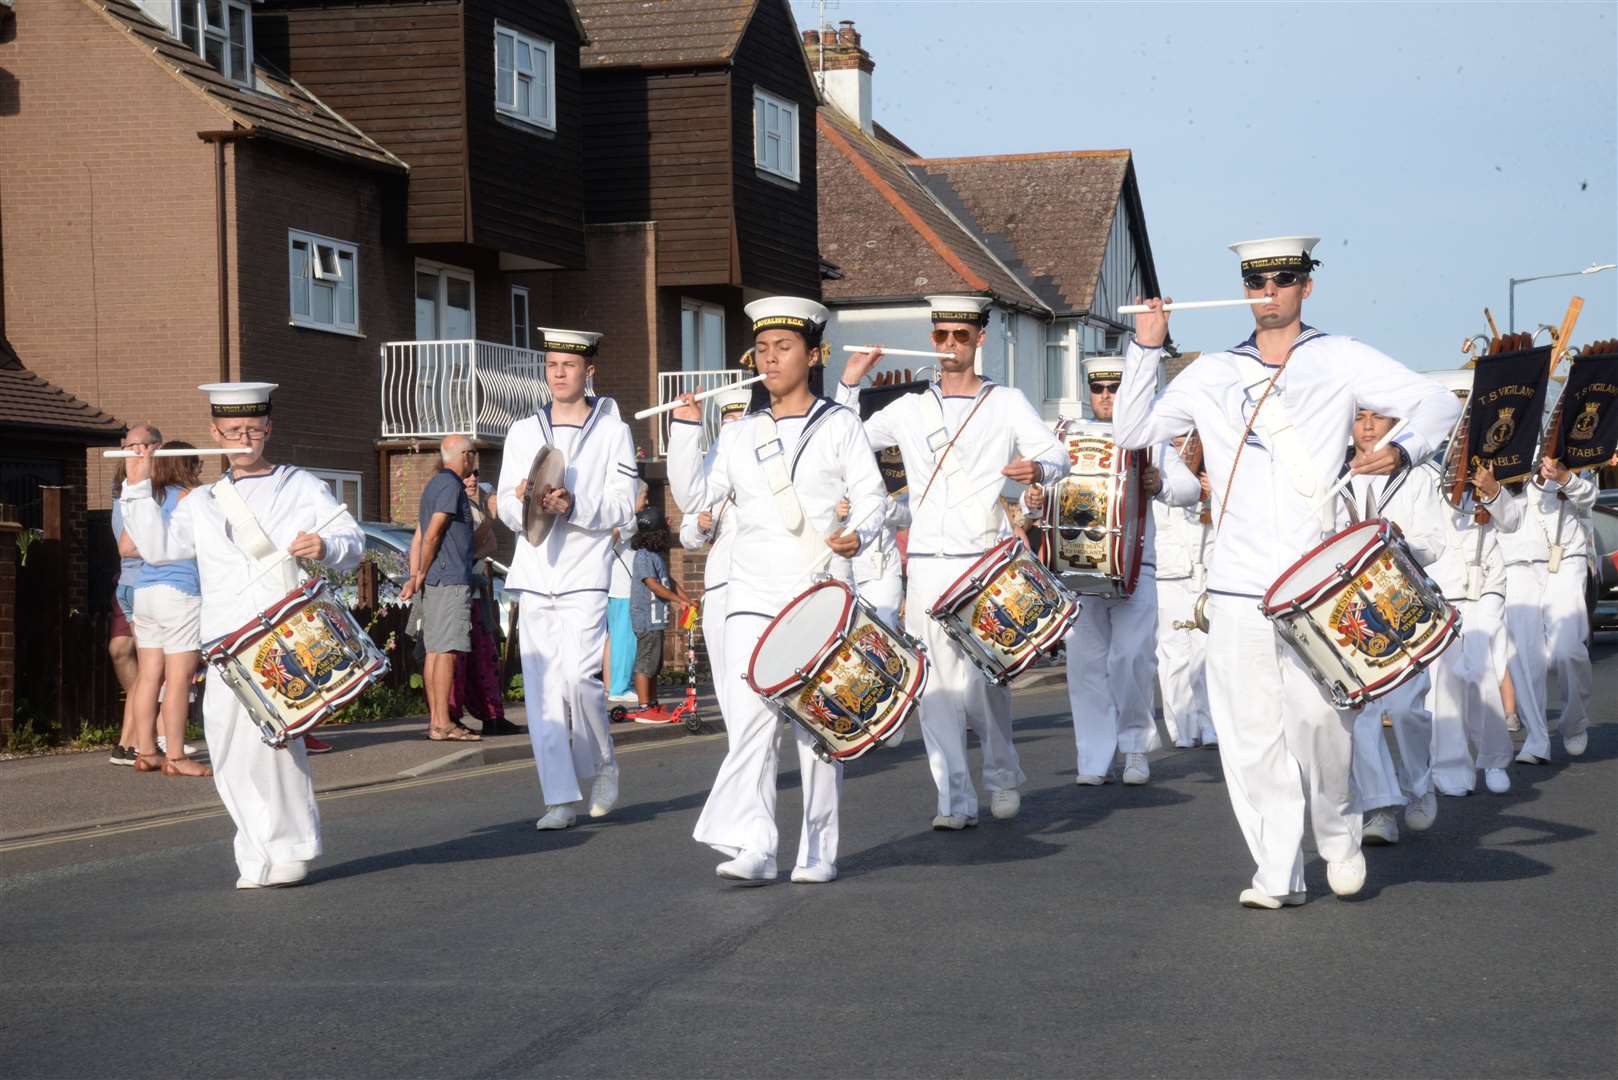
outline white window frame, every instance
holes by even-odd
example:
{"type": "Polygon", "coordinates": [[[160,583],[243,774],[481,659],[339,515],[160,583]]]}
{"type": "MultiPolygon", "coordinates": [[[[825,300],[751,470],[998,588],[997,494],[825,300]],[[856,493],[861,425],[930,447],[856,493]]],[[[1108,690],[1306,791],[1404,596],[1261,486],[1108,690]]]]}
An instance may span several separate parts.
{"type": "Polygon", "coordinates": [[[359,336],[360,299],[357,246],[348,242],[301,230],[288,229],[289,319],[292,325],[329,332],[359,336]],[[330,291],[332,320],[328,322],[314,317],[314,299],[317,288],[330,291]],[[308,298],[307,311],[298,311],[300,279],[296,272],[298,247],[302,243],[307,253],[301,284],[308,298]],[[345,283],[353,298],[352,318],[344,320],[341,309],[341,299],[345,283]],[[342,267],[345,254],[349,268],[345,277],[342,267]],[[325,257],[330,254],[329,268],[325,257]]]}
{"type": "MultiPolygon", "coordinates": [[[[468,284],[470,291],[470,310],[471,326],[467,339],[475,340],[477,320],[476,279],[474,272],[465,268],[418,258],[415,263],[415,272],[433,275],[438,279],[437,304],[437,320],[441,335],[447,308],[447,279],[456,278],[468,284]]],[[[440,340],[461,340],[440,337],[440,340]]],[[[412,277],[413,297],[415,281],[412,277]]]]}
{"type": "Polygon", "coordinates": [[[219,27],[207,23],[208,0],[173,0],[173,18],[174,36],[209,62],[206,48],[211,40],[220,46],[221,63],[217,67],[226,78],[243,85],[252,86],[254,58],[251,5],[247,0],[216,0],[225,19],[225,26],[219,27]],[[242,17],[243,39],[240,43],[244,59],[240,71],[231,59],[232,43],[229,26],[232,10],[242,17]],[[189,11],[195,20],[191,32],[187,34],[184,16],[189,11]]]}
{"type": "Polygon", "coordinates": [[[337,501],[348,506],[352,515],[356,521],[362,520],[363,503],[363,475],[356,471],[311,468],[306,470],[327,484],[337,501]],[[352,483],[354,487],[354,504],[349,504],[342,494],[342,484],[352,483]]]}
{"type": "Polygon", "coordinates": [[[496,21],[494,42],[495,88],[494,100],[497,113],[520,123],[550,132],[556,132],[555,88],[555,43],[496,21]],[[500,56],[502,43],[509,44],[511,65],[503,68],[500,56]],[[527,86],[528,110],[521,109],[519,91],[527,86]],[[524,47],[529,51],[529,63],[526,71],[520,64],[519,58],[524,47]],[[533,85],[536,78],[543,76],[545,86],[537,93],[533,85]]]}
{"type": "Polygon", "coordinates": [[[681,362],[683,371],[699,371],[722,370],[726,367],[728,354],[726,350],[725,337],[726,311],[720,305],[689,298],[681,298],[682,325],[681,330],[681,362]],[[720,337],[717,353],[719,362],[717,367],[703,366],[703,347],[702,328],[705,315],[717,314],[720,337]],[[687,356],[684,328],[684,316],[688,312],[693,314],[692,324],[696,334],[691,351],[691,360],[687,356]]]}
{"type": "Polygon", "coordinates": [[[797,104],[755,86],[754,100],[755,165],[758,170],[794,182],[799,181],[799,120],[797,104]],[[787,119],[784,132],[777,124],[776,130],[769,130],[769,120],[772,108],[776,110],[775,116],[787,119]]]}
{"type": "Polygon", "coordinates": [[[512,285],[511,291],[512,346],[527,350],[531,349],[531,311],[529,289],[524,286],[512,285]],[[519,296],[521,300],[522,317],[519,322],[517,311],[519,296]]]}

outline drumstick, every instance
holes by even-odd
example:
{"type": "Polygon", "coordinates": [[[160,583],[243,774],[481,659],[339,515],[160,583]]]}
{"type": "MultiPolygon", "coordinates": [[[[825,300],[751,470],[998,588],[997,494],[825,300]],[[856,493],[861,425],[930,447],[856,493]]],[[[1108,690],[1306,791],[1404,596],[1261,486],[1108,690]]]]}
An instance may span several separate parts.
{"type": "MultiPolygon", "coordinates": [[[[698,393],[693,396],[693,402],[700,402],[732,389],[754,385],[763,380],[766,375],[760,374],[755,376],[698,393]]],[[[681,399],[676,400],[638,411],[634,415],[634,419],[644,419],[675,410],[685,404],[681,399]]]]}
{"type": "MultiPolygon", "coordinates": [[[[838,531],[847,534],[855,533],[861,528],[878,512],[885,510],[886,498],[875,503],[871,508],[856,521],[841,525],[838,531]]],[[[837,554],[828,546],[811,566],[805,576],[812,578],[823,571],[837,554]]]]}
{"type": "MultiPolygon", "coordinates": [[[[1326,505],[1346,488],[1355,474],[1347,471],[1324,496],[1311,507],[1309,513],[1313,515],[1326,505]]],[[[1371,452],[1376,453],[1386,448],[1408,425],[1408,419],[1400,419],[1375,445],[1371,452]]]]}
{"type": "MultiPolygon", "coordinates": [[[[272,570],[277,569],[285,562],[297,558],[282,550],[278,558],[268,561],[249,582],[248,588],[272,570]]],[[[311,529],[305,531],[316,535],[333,524],[349,511],[345,504],[340,506],[311,529]]]]}
{"type": "Polygon", "coordinates": [[[946,359],[953,358],[954,354],[870,345],[859,346],[845,345],[841,350],[852,353],[866,353],[880,348],[884,355],[910,356],[927,358],[946,359]]]}
{"type": "MultiPolygon", "coordinates": [[[[1273,298],[1267,296],[1242,299],[1184,302],[1174,302],[1163,304],[1160,310],[1167,311],[1205,309],[1241,306],[1251,306],[1269,303],[1273,298]]],[[[1145,304],[1128,304],[1119,306],[1116,310],[1118,314],[1143,314],[1151,310],[1150,306],[1145,304]]]]}
{"type": "MultiPolygon", "coordinates": [[[[200,457],[218,454],[224,455],[252,453],[252,449],[245,447],[231,448],[158,449],[147,457],[200,457]]],[[[133,458],[141,455],[132,450],[119,449],[103,451],[103,458],[133,458]]]]}

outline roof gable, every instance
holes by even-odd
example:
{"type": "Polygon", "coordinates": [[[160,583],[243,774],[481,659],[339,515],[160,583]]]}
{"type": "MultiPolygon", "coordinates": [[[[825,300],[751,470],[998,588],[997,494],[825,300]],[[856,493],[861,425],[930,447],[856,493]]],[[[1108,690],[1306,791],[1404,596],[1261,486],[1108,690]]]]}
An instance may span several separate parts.
{"type": "Polygon", "coordinates": [[[581,50],[580,65],[585,70],[621,67],[673,68],[729,65],[761,0],[630,0],[575,0],[575,8],[590,42],[581,50]]]}
{"type": "Polygon", "coordinates": [[[74,432],[98,438],[114,438],[126,429],[123,422],[85,402],[26,369],[4,338],[0,336],[0,428],[11,430],[28,429],[49,432],[74,432]]]}

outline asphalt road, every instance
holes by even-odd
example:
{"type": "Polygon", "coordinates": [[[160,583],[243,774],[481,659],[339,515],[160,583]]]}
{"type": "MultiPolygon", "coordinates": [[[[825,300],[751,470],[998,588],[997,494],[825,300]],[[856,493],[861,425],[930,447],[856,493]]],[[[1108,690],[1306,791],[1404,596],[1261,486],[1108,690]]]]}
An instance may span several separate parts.
{"type": "MultiPolygon", "coordinates": [[[[729,887],[712,874],[718,858],[689,837],[723,747],[722,736],[631,747],[623,754],[624,804],[611,818],[562,833],[535,833],[539,799],[531,763],[514,763],[323,798],[327,853],[302,889],[235,893],[228,818],[151,823],[107,836],[0,848],[1,1073],[7,1077],[912,1076],[1611,1076],[1618,1065],[1617,861],[1618,649],[1598,648],[1598,724],[1584,759],[1515,771],[1512,795],[1444,799],[1433,831],[1371,853],[1368,889],[1354,902],[1331,898],[1318,859],[1309,864],[1310,903],[1277,913],[1242,910],[1235,902],[1251,871],[1212,752],[1171,750],[1155,758],[1149,787],[1076,788],[1063,691],[1018,694],[1018,742],[1029,778],[1021,817],[958,834],[930,832],[931,788],[917,738],[848,769],[840,879],[831,886],[729,887]]],[[[782,773],[783,862],[795,848],[798,805],[795,767],[782,773]]]]}

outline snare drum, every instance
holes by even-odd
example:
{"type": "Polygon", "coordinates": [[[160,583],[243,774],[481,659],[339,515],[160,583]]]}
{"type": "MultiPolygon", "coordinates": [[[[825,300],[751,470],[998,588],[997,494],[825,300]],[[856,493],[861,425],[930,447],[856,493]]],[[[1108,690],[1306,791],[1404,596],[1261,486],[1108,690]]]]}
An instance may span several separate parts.
{"type": "Polygon", "coordinates": [[[817,755],[826,761],[852,761],[896,734],[918,705],[928,674],[927,662],[916,641],[888,627],[842,582],[831,580],[813,586],[791,601],[766,628],[750,659],[745,681],[777,713],[804,728],[813,738],[817,755]]]}
{"type": "Polygon", "coordinates": [[[1009,537],[985,554],[942,594],[927,612],[990,681],[1002,686],[1031,665],[1038,656],[1060,642],[1077,619],[1081,604],[1047,567],[1034,558],[1020,538],[1009,537]]]}
{"type": "Polygon", "coordinates": [[[1357,708],[1390,692],[1428,667],[1459,635],[1459,613],[1422,569],[1395,528],[1383,519],[1370,519],[1338,532],[1299,560],[1277,580],[1263,598],[1262,609],[1317,683],[1338,709],[1357,708]]]}
{"type": "Polygon", "coordinates": [[[387,659],[323,579],[316,577],[304,583],[240,629],[204,645],[203,655],[245,708],[267,744],[279,748],[326,719],[389,670],[387,659]]]}
{"type": "Polygon", "coordinates": [[[1076,423],[1065,423],[1057,429],[1070,461],[1070,473],[1053,484],[1046,497],[1043,521],[1045,563],[1075,594],[1120,597],[1131,595],[1139,576],[1143,555],[1148,500],[1142,494],[1142,470],[1147,458],[1142,452],[1118,449],[1107,429],[1076,423]]]}

